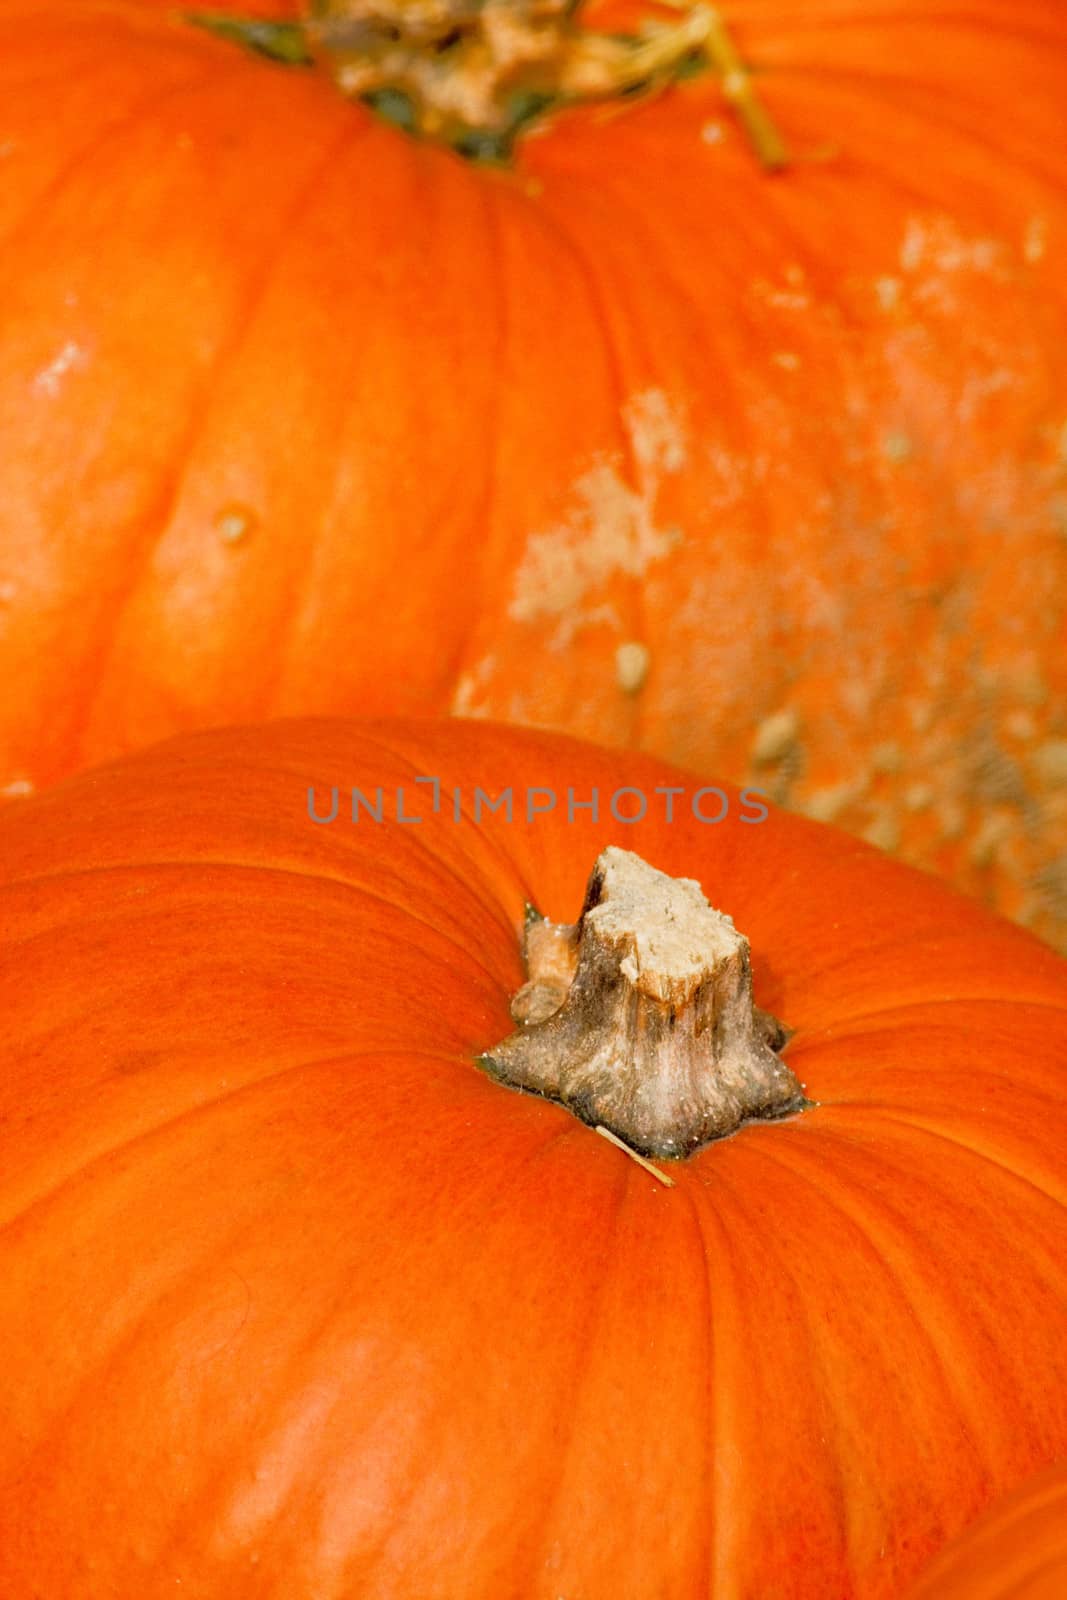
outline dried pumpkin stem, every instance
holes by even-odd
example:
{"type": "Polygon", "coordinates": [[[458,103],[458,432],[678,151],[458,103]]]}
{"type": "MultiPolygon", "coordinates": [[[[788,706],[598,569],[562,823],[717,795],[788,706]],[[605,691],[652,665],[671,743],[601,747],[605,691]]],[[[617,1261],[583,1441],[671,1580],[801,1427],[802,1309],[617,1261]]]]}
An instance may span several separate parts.
{"type": "Polygon", "coordinates": [[[719,13],[710,6],[678,0],[650,0],[651,5],[677,12],[670,22],[649,21],[634,35],[589,32],[577,18],[582,0],[311,0],[305,20],[281,23],[196,12],[189,20],[289,64],[321,63],[345,94],[363,99],[395,123],[476,157],[498,159],[508,154],[518,133],[533,119],[559,107],[653,91],[695,71],[710,69],[720,76],[725,99],[735,109],[761,161],[770,170],[785,164],[785,148],[719,13]]]}
{"type": "Polygon", "coordinates": [[[512,1015],[523,1026],[480,1059],[485,1071],[503,1083],[557,1100],[592,1127],[604,1127],[644,1156],[681,1157],[753,1118],[781,1117],[804,1107],[802,1087],[778,1054],[788,1037],[781,1024],[753,1004],[748,943],[727,916],[711,908],[695,880],[669,878],[629,852],[613,847],[601,854],[591,875],[581,916],[574,926],[528,919],[523,942],[528,978],[512,1002],[512,1015]]]}

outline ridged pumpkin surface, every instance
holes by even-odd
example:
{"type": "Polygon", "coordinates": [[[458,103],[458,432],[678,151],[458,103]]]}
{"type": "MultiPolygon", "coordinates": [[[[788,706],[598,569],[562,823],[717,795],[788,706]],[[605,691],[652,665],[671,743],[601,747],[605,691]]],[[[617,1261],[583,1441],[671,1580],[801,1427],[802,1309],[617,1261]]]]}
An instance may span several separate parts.
{"type": "Polygon", "coordinates": [[[908,1600],[1061,1600],[1067,1590],[1067,1467],[1062,1463],[1035,1478],[988,1513],[934,1562],[908,1600]]]}
{"type": "MultiPolygon", "coordinates": [[[[0,787],[17,792],[183,727],[276,714],[448,710],[564,728],[766,785],[777,798],[941,871],[1057,940],[1067,941],[1067,509],[1067,12],[1058,0],[809,0],[731,0],[722,10],[793,157],[785,174],[764,175],[710,74],[647,101],[565,114],[524,142],[511,171],[478,167],[405,136],[339,96],[324,72],[282,68],[189,25],[171,0],[1,0],[0,311],[0,674],[11,687],[0,715],[0,787]]],[[[641,14],[600,7],[590,22],[616,28],[641,14]]],[[[298,8],[278,2],[256,14],[292,18],[298,8]]]]}
{"type": "Polygon", "coordinates": [[[693,821],[693,781],[660,764],[491,725],[317,724],[193,735],[10,806],[0,844],[0,1416],[0,1591],[7,1597],[418,1600],[888,1600],[988,1502],[1067,1449],[1064,1076],[1067,1041],[1066,964],[1027,935],[844,835],[774,811],[763,823],[693,821]],[[560,921],[577,915],[589,866],[610,841],[672,874],[693,877],[751,940],[756,999],[796,1031],[785,1055],[816,1106],[781,1122],[750,1125],[671,1168],[669,1190],[556,1104],[494,1084],[473,1062],[508,1031],[525,901],[560,921]],[[555,789],[552,815],[472,820],[476,789],[555,789]],[[609,820],[609,798],[623,785],[644,793],[649,817],[629,827],[609,820]],[[383,822],[348,820],[351,786],[383,799],[383,822]],[[597,787],[604,816],[566,810],[597,787]],[[663,821],[667,786],[688,789],[663,821]]]}

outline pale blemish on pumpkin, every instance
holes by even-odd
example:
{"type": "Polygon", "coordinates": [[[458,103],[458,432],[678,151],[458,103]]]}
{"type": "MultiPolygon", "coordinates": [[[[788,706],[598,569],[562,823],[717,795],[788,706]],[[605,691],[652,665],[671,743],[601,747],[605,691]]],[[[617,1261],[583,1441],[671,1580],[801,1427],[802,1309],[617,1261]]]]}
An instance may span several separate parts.
{"type": "Polygon", "coordinates": [[[85,366],[88,359],[88,353],[76,341],[68,340],[49,363],[35,375],[31,382],[31,390],[35,393],[55,397],[60,391],[63,379],[70,373],[85,366]]]}
{"type": "Polygon", "coordinates": [[[20,777],[10,781],[0,789],[0,798],[9,799],[28,797],[36,792],[36,785],[28,777],[20,777]]]}
{"type": "Polygon", "coordinates": [[[749,458],[742,458],[713,442],[707,449],[706,459],[716,484],[709,486],[708,507],[717,512],[723,512],[735,506],[746,496],[765,482],[769,474],[770,462],[767,456],[757,454],[749,458]]]}
{"type": "Polygon", "coordinates": [[[342,1400],[344,1376],[320,1374],[315,1384],[308,1384],[294,1397],[257,1447],[247,1469],[220,1514],[211,1541],[215,1547],[232,1555],[233,1548],[252,1544],[280,1516],[300,1477],[309,1450],[326,1435],[334,1412],[342,1400]]]}
{"type": "Polygon", "coordinates": [[[957,419],[962,422],[972,422],[985,399],[1006,389],[1019,386],[1021,379],[1020,374],[1005,365],[969,376],[961,390],[956,410],[957,419]]]}
{"type": "Polygon", "coordinates": [[[887,741],[879,744],[872,750],[870,760],[872,769],[877,773],[890,775],[898,773],[903,768],[903,754],[898,743],[891,741],[887,741]]]}
{"type": "Polygon", "coordinates": [[[907,223],[899,257],[902,269],[908,273],[928,271],[940,274],[956,274],[961,272],[994,273],[1002,271],[1006,265],[1006,248],[1002,241],[993,238],[969,236],[962,231],[954,219],[945,214],[921,218],[913,217],[907,223]]]}
{"type": "Polygon", "coordinates": [[[490,653],[459,677],[450,706],[450,714],[461,717],[484,714],[479,703],[487,693],[496,669],[496,656],[490,653]]]}
{"type": "Polygon", "coordinates": [[[709,121],[701,127],[701,140],[708,145],[717,145],[724,141],[726,134],[723,124],[719,122],[709,121]]]}
{"type": "Polygon", "coordinates": [[[681,472],[686,465],[688,452],[684,421],[663,390],[649,390],[633,397],[623,409],[623,419],[629,433],[634,454],[641,467],[650,474],[681,472]]]}
{"type": "Polygon", "coordinates": [[[258,520],[254,512],[244,505],[237,503],[231,503],[218,512],[214,519],[214,528],[222,542],[227,545],[233,546],[245,541],[255,529],[258,520]]]}
{"type": "Polygon", "coordinates": [[[914,219],[908,223],[899,254],[900,264],[904,271],[911,273],[916,271],[921,265],[926,246],[926,241],[923,225],[914,219]]]}
{"type": "Polygon", "coordinates": [[[905,790],[903,797],[905,808],[909,811],[915,813],[928,809],[931,805],[935,797],[934,790],[930,784],[922,782],[909,785],[905,790]]]}
{"type": "Polygon", "coordinates": [[[516,576],[515,593],[508,611],[514,621],[530,623],[544,617],[560,617],[563,622],[555,643],[565,645],[590,618],[580,609],[587,596],[617,574],[641,578],[655,562],[662,561],[681,540],[679,530],[657,527],[648,498],[625,484],[617,463],[605,459],[581,476],[575,485],[577,504],[563,522],[532,537],[516,576]]]}
{"type": "Polygon", "coordinates": [[[1023,258],[1029,264],[1036,264],[1045,258],[1048,240],[1048,219],[1041,215],[1034,215],[1027,223],[1023,240],[1023,258]]]}
{"type": "Polygon", "coordinates": [[[903,464],[911,459],[914,453],[914,445],[912,439],[907,434],[897,431],[893,431],[884,436],[882,443],[882,451],[887,460],[896,465],[903,464]]]}
{"type": "Polygon", "coordinates": [[[949,798],[943,801],[935,808],[936,821],[941,833],[942,840],[946,843],[953,843],[961,839],[965,831],[967,817],[963,805],[956,799],[949,798]]]}
{"type": "Polygon", "coordinates": [[[1010,839],[1015,827],[1010,816],[1004,813],[992,813],[985,818],[971,842],[968,853],[972,865],[980,869],[988,868],[993,865],[1004,844],[1010,839]]]}
{"type": "Polygon", "coordinates": [[[751,290],[755,298],[776,310],[804,312],[812,308],[812,298],[804,268],[797,263],[789,263],[782,269],[781,278],[777,282],[764,278],[758,278],[752,283],[751,290]]]}
{"type": "MultiPolygon", "coordinates": [[[[877,682],[861,670],[849,672],[842,680],[839,692],[842,704],[848,711],[853,719],[865,721],[875,714],[880,691],[877,682]]],[[[840,623],[837,628],[843,627],[845,623],[840,623]]]]}
{"type": "Polygon", "coordinates": [[[1036,707],[1045,707],[1049,698],[1049,693],[1047,685],[1039,672],[1033,670],[1020,684],[1018,694],[1030,705],[1036,707]]]}
{"type": "Polygon", "coordinates": [[[1049,909],[1057,919],[1067,916],[1067,860],[1063,856],[1046,864],[1034,877],[1033,884],[1037,892],[1036,903],[1038,911],[1049,909]]]}
{"type": "Polygon", "coordinates": [[[863,832],[862,836],[868,843],[890,854],[895,853],[899,848],[901,833],[899,821],[887,810],[883,810],[863,832]]]}
{"type": "Polygon", "coordinates": [[[858,799],[864,786],[850,782],[815,789],[805,797],[802,803],[804,814],[815,820],[829,823],[835,821],[838,816],[858,799]]]}
{"type": "Polygon", "coordinates": [[[797,740],[800,724],[797,712],[791,708],[783,708],[763,720],[757,727],[751,748],[751,759],[758,765],[768,765],[782,760],[797,740]]]}
{"type": "Polygon", "coordinates": [[[891,276],[882,276],[875,281],[875,292],[880,308],[886,312],[891,312],[899,307],[901,296],[901,284],[899,279],[891,276]]]}
{"type": "Polygon", "coordinates": [[[1027,801],[1027,786],[1018,762],[1001,749],[986,732],[974,735],[972,760],[969,775],[973,793],[977,798],[993,803],[1012,805],[1024,809],[1027,801]]]}
{"type": "Polygon", "coordinates": [[[656,505],[664,478],[681,473],[688,460],[688,445],[683,419],[663,391],[650,390],[634,397],[623,409],[637,485],[627,481],[627,461],[622,451],[599,455],[574,483],[575,503],[558,523],[531,536],[516,574],[509,615],[515,622],[531,623],[544,618],[559,619],[551,644],[552,648],[564,648],[582,628],[607,619],[603,609],[589,604],[596,592],[617,576],[641,578],[683,540],[679,528],[659,525],[656,505]]]}
{"type": "Polygon", "coordinates": [[[1004,720],[1004,730],[1009,737],[1024,741],[1033,739],[1037,733],[1038,727],[1033,715],[1028,711],[1020,710],[1009,713],[1004,720]]]}
{"type": "Polygon", "coordinates": [[[636,695],[645,684],[650,666],[650,652],[647,646],[637,641],[628,641],[619,646],[615,654],[616,676],[619,687],[625,694],[636,695]]]}
{"type": "Polygon", "coordinates": [[[1067,739],[1053,739],[1045,742],[1033,752],[1033,763],[1040,783],[1053,787],[1067,787],[1067,739]]]}
{"type": "MultiPolygon", "coordinates": [[[[975,278],[1008,285],[1018,269],[1018,251],[1003,240],[965,234],[951,217],[936,215],[911,219],[906,228],[900,250],[900,265],[906,277],[905,287],[915,312],[961,321],[965,338],[972,336],[969,317],[975,278]]],[[[983,358],[991,360],[993,352],[986,351],[983,358]]],[[[1005,351],[1003,357],[1010,360],[1013,354],[1005,351]]]]}
{"type": "Polygon", "coordinates": [[[1033,650],[1027,650],[1023,659],[1013,662],[1001,663],[994,667],[982,665],[976,674],[976,680],[987,696],[1018,700],[1029,706],[1037,708],[1044,705],[1048,698],[1048,689],[1040,666],[1035,659],[1033,650]]]}
{"type": "Polygon", "coordinates": [[[0,582],[0,605],[5,605],[13,603],[17,595],[17,587],[13,580],[4,580],[0,582]]]}
{"type": "Polygon", "coordinates": [[[787,351],[778,351],[773,354],[772,359],[773,363],[783,370],[792,372],[798,370],[802,364],[800,358],[795,352],[787,351]]]}

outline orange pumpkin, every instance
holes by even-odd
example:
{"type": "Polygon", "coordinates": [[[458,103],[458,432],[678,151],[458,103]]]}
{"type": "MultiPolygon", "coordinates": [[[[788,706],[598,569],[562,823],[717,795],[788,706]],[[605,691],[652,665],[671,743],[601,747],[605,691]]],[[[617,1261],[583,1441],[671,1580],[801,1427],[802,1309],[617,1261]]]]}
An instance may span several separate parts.
{"type": "MultiPolygon", "coordinates": [[[[727,1],[730,35],[790,153],[784,172],[766,174],[712,71],[628,104],[581,106],[534,127],[509,166],[478,165],[404,134],[338,93],[327,70],[281,66],[188,22],[172,0],[2,0],[0,220],[5,322],[0,370],[0,676],[0,787],[17,792],[182,727],[300,712],[448,710],[564,728],[766,785],[778,799],[941,871],[1054,937],[1067,938],[1067,618],[1067,188],[1061,111],[1067,98],[1067,14],[1059,0],[899,0],[727,1]]],[[[296,4],[232,2],[215,10],[292,20],[296,4]]],[[[599,4],[589,26],[634,29],[643,13],[599,4]]]]}
{"type": "Polygon", "coordinates": [[[253,1600],[301,1595],[439,1600],[697,1600],[889,1599],[990,1500],[1067,1449],[1063,1097],[1067,1036],[1066,964],[1027,934],[844,834],[750,804],[658,763],[494,725],[312,722],[187,736],[11,805],[0,842],[0,1227],[0,1593],[253,1600]],[[578,915],[590,866],[610,844],[638,854],[660,872],[696,880],[750,941],[755,1001],[793,1030],[783,1056],[813,1105],[645,1168],[552,1100],[504,1087],[475,1064],[511,1032],[524,902],[556,924],[578,915]]]}
{"type": "Polygon", "coordinates": [[[1040,1475],[999,1504],[932,1564],[909,1600],[1061,1600],[1067,1590],[1067,1465],[1061,1464],[1040,1475]]]}

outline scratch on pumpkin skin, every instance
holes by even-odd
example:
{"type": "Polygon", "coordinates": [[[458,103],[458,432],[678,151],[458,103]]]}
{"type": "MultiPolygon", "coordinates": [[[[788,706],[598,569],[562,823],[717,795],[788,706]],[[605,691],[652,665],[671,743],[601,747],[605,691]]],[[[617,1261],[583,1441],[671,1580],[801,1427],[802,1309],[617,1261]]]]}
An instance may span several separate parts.
{"type": "Polygon", "coordinates": [[[690,453],[683,422],[669,398],[657,389],[636,395],[622,411],[639,484],[627,483],[622,452],[599,455],[581,474],[573,486],[577,502],[559,523],[531,535],[517,571],[508,616],[520,623],[559,619],[550,646],[563,649],[581,629],[603,618],[603,608],[590,605],[593,595],[617,575],[640,578],[678,546],[684,536],[679,529],[658,525],[657,504],[663,480],[684,470],[690,453]]]}
{"type": "Polygon", "coordinates": [[[603,1137],[623,1152],[666,1187],[675,1187],[674,1180],[639,1153],[633,1149],[608,1128],[598,1123],[594,1131],[603,1137]]]}

